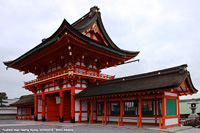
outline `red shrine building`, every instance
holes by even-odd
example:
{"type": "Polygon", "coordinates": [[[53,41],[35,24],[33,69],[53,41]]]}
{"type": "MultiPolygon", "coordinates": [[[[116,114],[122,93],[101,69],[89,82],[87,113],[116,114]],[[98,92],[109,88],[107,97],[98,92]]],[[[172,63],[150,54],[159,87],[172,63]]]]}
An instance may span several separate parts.
{"type": "Polygon", "coordinates": [[[40,44],[16,59],[12,61],[4,62],[5,66],[16,69],[25,74],[30,73],[36,74],[37,78],[31,81],[25,82],[24,88],[34,93],[34,119],[40,121],[54,121],[86,122],[103,122],[105,125],[108,122],[117,122],[121,125],[124,123],[137,123],[139,127],[143,124],[157,124],[162,123],[163,127],[177,126],[180,120],[179,101],[179,96],[186,95],[191,95],[197,92],[191,81],[190,75],[186,68],[188,65],[182,65],[175,67],[148,73],[115,79],[115,76],[108,75],[101,73],[101,70],[123,64],[137,56],[140,52],[136,51],[129,51],[120,49],[111,39],[104,28],[99,10],[100,8],[93,6],[88,13],[72,24],[69,24],[65,19],[55,33],[48,38],[42,40],[40,44]]]}

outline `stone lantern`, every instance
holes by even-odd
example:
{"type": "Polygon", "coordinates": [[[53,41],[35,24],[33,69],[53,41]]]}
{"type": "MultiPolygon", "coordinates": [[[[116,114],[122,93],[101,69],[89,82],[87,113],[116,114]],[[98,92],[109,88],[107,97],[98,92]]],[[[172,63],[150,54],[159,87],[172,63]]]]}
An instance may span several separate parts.
{"type": "Polygon", "coordinates": [[[195,99],[191,99],[193,100],[187,103],[190,104],[191,104],[190,110],[191,108],[192,112],[188,117],[190,119],[196,119],[200,117],[196,114],[198,113],[195,113],[196,107],[197,109],[196,104],[198,104],[198,103],[195,99]]]}

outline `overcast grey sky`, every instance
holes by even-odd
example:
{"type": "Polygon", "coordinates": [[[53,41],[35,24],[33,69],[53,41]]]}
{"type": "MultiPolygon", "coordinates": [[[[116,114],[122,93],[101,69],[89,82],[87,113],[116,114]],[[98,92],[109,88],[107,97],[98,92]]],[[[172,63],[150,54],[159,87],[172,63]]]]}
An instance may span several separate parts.
{"type": "MultiPolygon", "coordinates": [[[[140,54],[135,59],[140,59],[140,63],[133,63],[107,69],[102,71],[104,73],[114,75],[118,77],[126,76],[149,72],[176,66],[184,64],[188,64],[188,69],[190,72],[193,83],[196,89],[200,88],[200,34],[200,7],[199,9],[200,1],[198,0],[129,0],[125,1],[119,0],[83,0],[4,0],[0,0],[0,72],[0,91],[5,91],[8,95],[9,98],[19,97],[23,95],[31,93],[23,88],[22,88],[24,80],[25,82],[36,78],[30,74],[25,75],[17,70],[10,68],[7,70],[2,62],[15,59],[40,43],[43,38],[46,38],[53,34],[60,25],[64,18],[70,23],[72,23],[87,13],[92,6],[97,5],[100,9],[102,20],[108,33],[117,46],[123,49],[133,51],[140,51],[140,54]]],[[[192,96],[180,97],[183,99],[192,97],[196,98],[200,97],[200,92],[192,96]]]]}

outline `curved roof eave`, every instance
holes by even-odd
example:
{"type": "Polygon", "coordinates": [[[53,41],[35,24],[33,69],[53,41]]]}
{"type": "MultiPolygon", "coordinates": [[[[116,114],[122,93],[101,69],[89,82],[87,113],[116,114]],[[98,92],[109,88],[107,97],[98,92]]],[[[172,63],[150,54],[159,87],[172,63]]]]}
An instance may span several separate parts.
{"type": "Polygon", "coordinates": [[[188,74],[185,80],[187,85],[189,89],[192,93],[197,93],[198,91],[194,86],[191,79],[189,71],[188,74]]]}
{"type": "Polygon", "coordinates": [[[111,47],[112,48],[118,51],[123,52],[123,53],[128,55],[129,56],[134,56],[134,57],[138,55],[139,53],[139,51],[129,51],[121,49],[114,43],[107,33],[105,29],[101,18],[101,14],[100,12],[96,12],[92,18],[89,18],[89,13],[88,13],[85,15],[80,19],[74,23],[73,22],[72,26],[81,33],[85,31],[91,27],[95,22],[97,22],[104,37],[111,47]]]}
{"type": "MultiPolygon", "coordinates": [[[[6,68],[11,67],[15,65],[15,61],[16,62],[29,56],[30,52],[33,51],[37,51],[37,49],[39,49],[44,45],[50,42],[60,36],[61,33],[66,29],[71,32],[76,36],[79,37],[84,40],[88,42],[91,42],[96,44],[101,45],[104,47],[111,49],[111,51],[116,50],[116,51],[126,55],[126,56],[130,56],[134,57],[138,55],[139,53],[140,52],[130,51],[123,50],[117,47],[112,41],[105,30],[100,16],[100,12],[98,12],[93,16],[93,20],[92,23],[90,23],[88,27],[93,25],[93,23],[97,20],[100,25],[102,33],[103,33],[106,39],[110,44],[111,47],[108,47],[104,46],[100,43],[91,39],[84,35],[73,27],[74,26],[80,22],[75,22],[75,23],[71,25],[64,19],[61,25],[60,26],[53,35],[52,35],[46,39],[41,43],[24,54],[16,59],[12,61],[8,61],[3,63],[8,67],[6,68]]],[[[88,14],[84,15],[88,17],[88,14]]],[[[80,21],[82,20],[80,19],[79,19],[80,21]]]]}

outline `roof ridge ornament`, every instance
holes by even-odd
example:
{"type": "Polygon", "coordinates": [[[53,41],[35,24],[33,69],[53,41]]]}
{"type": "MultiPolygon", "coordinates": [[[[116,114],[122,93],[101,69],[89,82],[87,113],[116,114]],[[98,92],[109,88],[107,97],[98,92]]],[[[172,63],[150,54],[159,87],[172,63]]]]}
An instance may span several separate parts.
{"type": "Polygon", "coordinates": [[[90,8],[89,18],[92,18],[96,12],[98,12],[100,8],[97,7],[99,6],[95,6],[90,8]]]}

